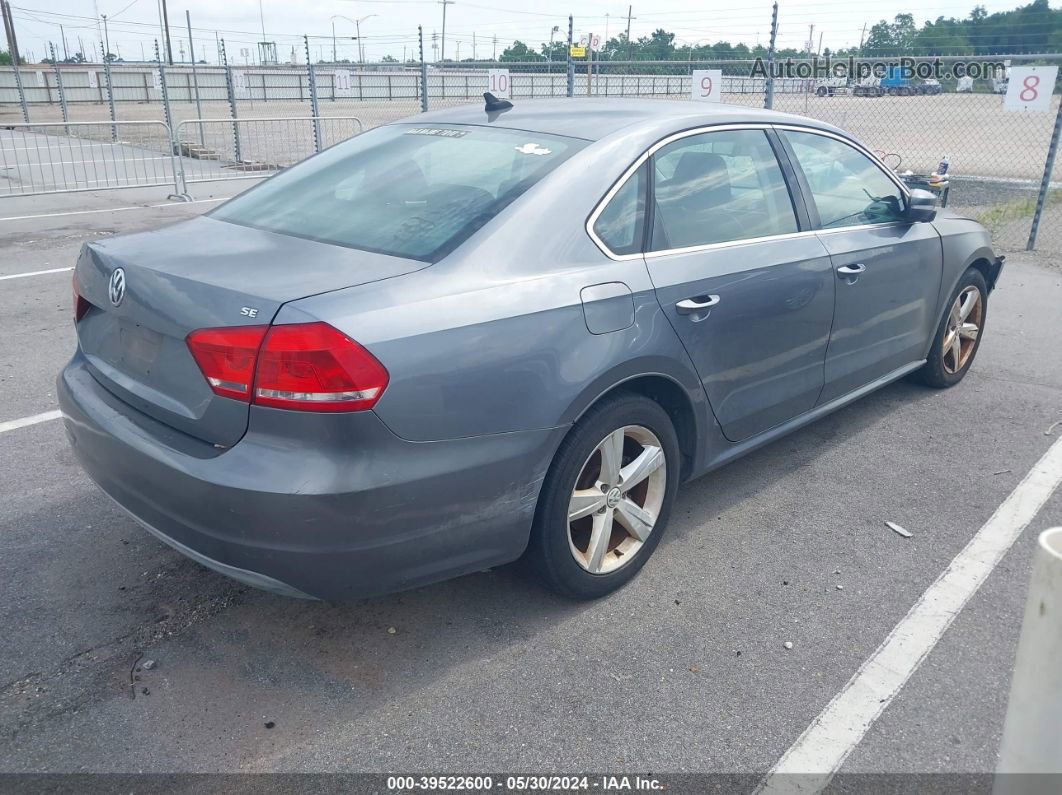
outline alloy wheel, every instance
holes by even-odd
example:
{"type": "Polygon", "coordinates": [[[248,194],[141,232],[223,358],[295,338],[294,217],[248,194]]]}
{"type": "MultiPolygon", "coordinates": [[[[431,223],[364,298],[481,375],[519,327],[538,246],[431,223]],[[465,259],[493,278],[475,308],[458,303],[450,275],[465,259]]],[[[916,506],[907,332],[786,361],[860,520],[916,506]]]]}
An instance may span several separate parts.
{"type": "Polygon", "coordinates": [[[976,286],[971,285],[963,289],[956,298],[949,314],[947,330],[944,336],[942,348],[944,370],[951,374],[959,373],[969,360],[975,347],[982,323],[983,313],[983,304],[980,291],[976,286]]]}
{"type": "Polygon", "coordinates": [[[642,426],[630,425],[614,430],[597,445],[580,470],[568,507],[568,536],[571,553],[580,567],[593,574],[608,574],[629,563],[643,546],[656,524],[664,499],[667,481],[667,462],[662,444],[653,432],[642,426]]]}

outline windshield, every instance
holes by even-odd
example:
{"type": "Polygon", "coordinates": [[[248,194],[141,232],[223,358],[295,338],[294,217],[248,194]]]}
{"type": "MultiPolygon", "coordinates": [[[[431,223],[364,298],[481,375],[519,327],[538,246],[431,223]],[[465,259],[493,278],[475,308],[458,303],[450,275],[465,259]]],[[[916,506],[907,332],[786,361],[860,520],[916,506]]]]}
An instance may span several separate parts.
{"type": "Polygon", "coordinates": [[[583,140],[507,129],[452,125],[436,127],[394,125],[377,128],[335,146],[279,174],[214,210],[210,215],[216,219],[290,235],[422,261],[435,261],[446,255],[561,162],[587,144],[583,140]]]}

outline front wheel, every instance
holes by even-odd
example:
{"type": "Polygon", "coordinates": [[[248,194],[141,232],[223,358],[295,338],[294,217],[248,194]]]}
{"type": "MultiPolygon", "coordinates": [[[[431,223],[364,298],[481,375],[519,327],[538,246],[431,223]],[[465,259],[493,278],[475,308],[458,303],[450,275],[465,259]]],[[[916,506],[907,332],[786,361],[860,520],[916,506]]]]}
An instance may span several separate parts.
{"type": "Polygon", "coordinates": [[[656,402],[637,394],[621,394],[603,401],[580,419],[560,446],[545,481],[536,512],[526,561],[543,584],[561,595],[579,599],[594,599],[612,592],[633,578],[655,549],[666,526],[679,482],[680,456],[676,434],[667,413],[656,402]]]}
{"type": "Polygon", "coordinates": [[[916,374],[923,383],[935,388],[948,388],[960,382],[972,364],[982,338],[987,312],[987,287],[983,274],[978,269],[971,267],[963,274],[952,296],[952,300],[939,325],[926,363],[916,374]]]}

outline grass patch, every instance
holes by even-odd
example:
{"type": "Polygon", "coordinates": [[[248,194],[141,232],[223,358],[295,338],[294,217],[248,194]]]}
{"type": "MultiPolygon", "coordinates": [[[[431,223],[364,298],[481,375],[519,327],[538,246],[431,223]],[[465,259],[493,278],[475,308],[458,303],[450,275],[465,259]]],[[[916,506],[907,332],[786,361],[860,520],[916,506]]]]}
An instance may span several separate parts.
{"type": "MultiPolygon", "coordinates": [[[[1032,196],[1022,199],[998,203],[976,214],[975,219],[989,230],[994,236],[1004,228],[1009,223],[1020,219],[1029,218],[1034,215],[1036,206],[1036,197],[1032,196]]],[[[1062,190],[1048,190],[1045,200],[1045,208],[1062,203],[1062,190]]]]}

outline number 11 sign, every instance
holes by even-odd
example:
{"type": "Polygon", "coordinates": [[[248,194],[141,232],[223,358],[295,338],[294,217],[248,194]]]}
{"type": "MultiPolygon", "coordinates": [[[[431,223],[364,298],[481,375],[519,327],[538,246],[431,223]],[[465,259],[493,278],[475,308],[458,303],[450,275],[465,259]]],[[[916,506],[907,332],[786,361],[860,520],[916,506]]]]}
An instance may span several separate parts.
{"type": "Polygon", "coordinates": [[[721,101],[722,85],[722,75],[721,70],[693,70],[692,75],[692,99],[696,101],[708,101],[717,102],[721,101]]]}

